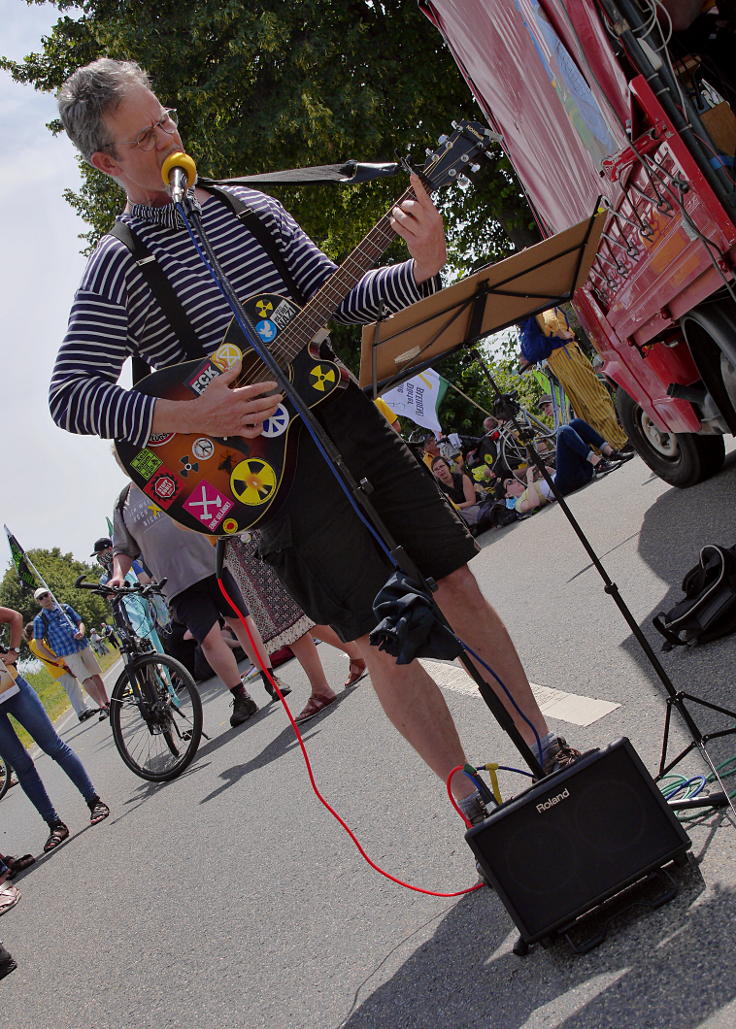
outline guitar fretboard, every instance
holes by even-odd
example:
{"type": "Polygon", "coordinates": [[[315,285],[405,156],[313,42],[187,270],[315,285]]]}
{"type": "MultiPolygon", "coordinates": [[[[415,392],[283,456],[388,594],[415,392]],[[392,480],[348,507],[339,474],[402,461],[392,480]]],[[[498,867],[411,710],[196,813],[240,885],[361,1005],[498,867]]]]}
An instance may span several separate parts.
{"type": "MultiPolygon", "coordinates": [[[[287,366],[327,323],[350,291],[370,268],[374,266],[396,234],[390,224],[392,209],[407,200],[416,198],[413,189],[409,188],[391,207],[362,241],[356,246],[343,263],[318,290],[294,319],[286,325],[269,349],[281,366],[287,366]]],[[[246,385],[262,377],[260,370],[250,367],[238,380],[237,385],[246,385]]]]}

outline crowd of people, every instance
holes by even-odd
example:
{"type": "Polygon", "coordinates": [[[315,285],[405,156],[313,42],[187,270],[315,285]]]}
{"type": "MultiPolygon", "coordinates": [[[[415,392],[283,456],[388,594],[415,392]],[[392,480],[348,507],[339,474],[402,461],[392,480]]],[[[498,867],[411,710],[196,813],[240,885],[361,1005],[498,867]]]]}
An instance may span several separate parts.
{"type": "MultiPolygon", "coordinates": [[[[444,437],[428,431],[414,434],[415,452],[424,466],[433,474],[440,488],[474,536],[495,528],[504,528],[557,499],[556,492],[564,496],[613,471],[634,456],[634,450],[625,442],[621,449],[615,449],[586,421],[576,417],[540,438],[525,440],[525,413],[520,410],[504,418],[489,414],[483,421],[484,434],[480,437],[462,437],[452,432],[444,437]],[[498,444],[504,432],[514,437],[513,460],[498,444]],[[545,466],[542,472],[530,451],[529,442],[545,466]]],[[[553,426],[553,397],[544,393],[537,402],[538,414],[553,426]]]]}

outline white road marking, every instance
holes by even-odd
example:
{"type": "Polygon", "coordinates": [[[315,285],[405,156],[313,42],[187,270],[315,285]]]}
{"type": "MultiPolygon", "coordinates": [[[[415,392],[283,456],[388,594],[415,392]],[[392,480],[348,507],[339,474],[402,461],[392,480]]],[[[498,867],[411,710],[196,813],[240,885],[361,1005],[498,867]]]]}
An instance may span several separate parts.
{"type": "MultiPolygon", "coordinates": [[[[617,703],[570,693],[547,686],[531,683],[533,693],[544,716],[564,721],[579,726],[588,726],[621,706],[617,703]]],[[[436,682],[443,688],[481,699],[477,687],[464,668],[457,665],[437,660],[421,659],[421,663],[436,682]]]]}

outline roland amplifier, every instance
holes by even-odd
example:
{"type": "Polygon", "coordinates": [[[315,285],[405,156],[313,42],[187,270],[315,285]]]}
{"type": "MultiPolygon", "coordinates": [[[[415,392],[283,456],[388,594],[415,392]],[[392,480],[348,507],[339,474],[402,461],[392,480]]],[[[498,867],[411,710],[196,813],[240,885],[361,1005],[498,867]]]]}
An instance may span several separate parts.
{"type": "Polygon", "coordinates": [[[527,944],[546,937],[671,859],[684,856],[691,843],[628,739],[622,738],[604,749],[587,753],[568,769],[551,775],[496,809],[484,822],[469,829],[465,836],[478,861],[488,882],[492,884],[527,944]]]}

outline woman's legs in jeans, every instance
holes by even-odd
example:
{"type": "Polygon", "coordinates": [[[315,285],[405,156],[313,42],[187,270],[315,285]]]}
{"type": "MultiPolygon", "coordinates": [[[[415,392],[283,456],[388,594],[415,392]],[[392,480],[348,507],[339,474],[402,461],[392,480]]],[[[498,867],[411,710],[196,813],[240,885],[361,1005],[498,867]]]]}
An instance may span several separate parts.
{"type": "Polygon", "coordinates": [[[55,731],[37,695],[30,685],[19,676],[17,681],[21,692],[0,704],[0,754],[10,762],[16,772],[21,787],[47,823],[57,822],[59,818],[31,759],[19,740],[7,716],[12,714],[41,748],[59,764],[88,803],[96,796],[96,792],[80,760],[55,731]]]}
{"type": "Polygon", "coordinates": [[[592,445],[600,449],[606,442],[589,424],[580,419],[573,419],[570,424],[559,428],[557,434],[557,457],[555,483],[564,495],[588,483],[593,478],[593,465],[588,459],[592,445]]]}

